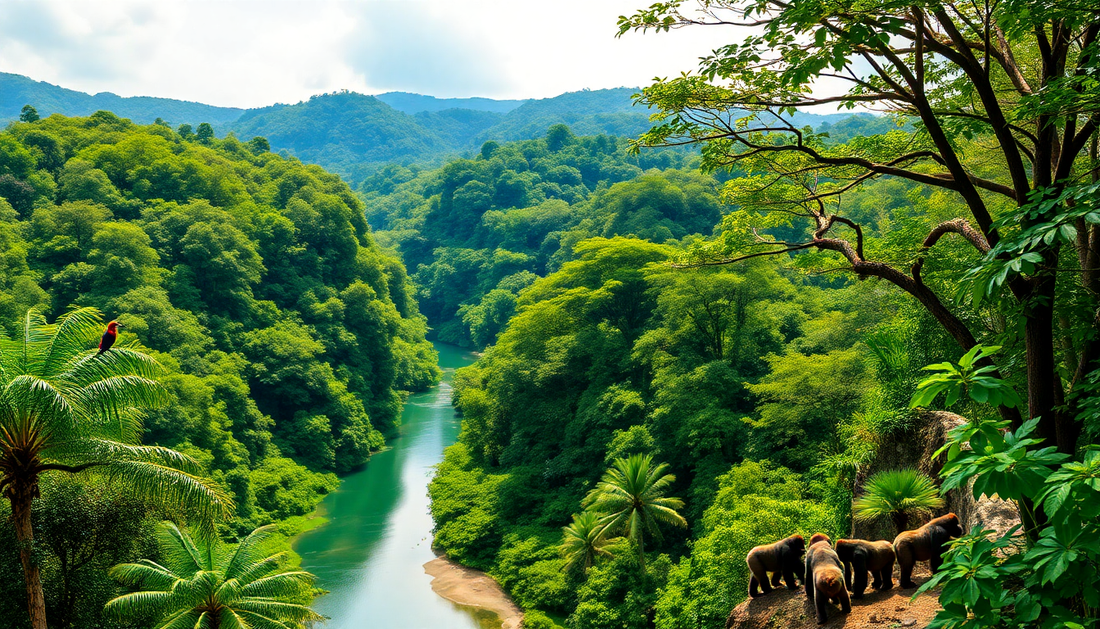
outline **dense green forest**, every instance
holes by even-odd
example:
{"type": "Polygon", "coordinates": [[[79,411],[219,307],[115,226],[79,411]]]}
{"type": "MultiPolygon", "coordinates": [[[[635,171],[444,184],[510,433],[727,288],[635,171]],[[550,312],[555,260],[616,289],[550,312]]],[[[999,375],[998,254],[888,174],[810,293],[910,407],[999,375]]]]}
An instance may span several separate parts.
{"type": "MultiPolygon", "coordinates": [[[[853,519],[894,516],[900,534],[913,517],[944,508],[938,493],[1012,500],[1021,524],[997,532],[972,519],[936,574],[920,586],[943,605],[932,627],[1085,627],[1097,623],[1100,548],[1095,543],[1100,502],[1098,281],[1100,160],[1094,82],[1068,79],[1095,71],[1099,30],[1096,7],[1037,13],[1035,3],[1011,2],[981,9],[868,6],[861,13],[805,2],[717,3],[691,18],[678,3],[660,3],[620,20],[621,33],[755,21],[761,31],[702,60],[699,72],[655,82],[638,99],[659,112],[633,148],[699,145],[704,180],[723,219],[711,238],[626,230],[592,231],[542,268],[509,301],[515,313],[494,337],[475,337],[493,277],[471,275],[448,285],[477,288],[486,298],[465,303],[474,340],[489,344],[480,362],[457,373],[454,401],[463,414],[463,431],[431,484],[437,544],[454,559],[490,571],[525,609],[530,627],[722,627],[732,607],[747,597],[749,549],[793,534],[850,536],[853,519]],[[953,410],[964,422],[946,433],[938,453],[939,489],[915,473],[861,478],[875,462],[894,460],[936,416],[929,409],[953,410]],[[853,133],[789,125],[782,117],[791,107],[870,102],[906,119],[902,127],[853,133]],[[818,97],[812,81],[851,71],[851,92],[818,97]]],[[[456,198],[443,184],[421,230],[390,224],[405,256],[429,229],[451,238],[477,237],[472,220],[448,221],[456,198]]],[[[451,316],[429,307],[438,292],[421,275],[431,266],[411,261],[430,317],[451,316]]],[[[450,265],[444,240],[426,241],[450,265]]],[[[500,220],[486,211],[481,232],[500,220]]]]}
{"type": "MultiPolygon", "coordinates": [[[[0,319],[10,339],[24,337],[23,315],[32,308],[51,321],[77,306],[97,308],[123,325],[118,343],[146,353],[160,363],[168,402],[143,414],[144,443],[168,447],[192,458],[232,503],[233,517],[220,524],[223,535],[232,540],[264,524],[282,523],[283,540],[302,526],[302,519],[337,483],[337,475],[361,466],[394,430],[405,392],[425,388],[437,380],[439,370],[402,263],[379,249],[368,231],[362,203],[336,175],[271,153],[263,141],[215,140],[201,133],[184,137],[164,125],[139,126],[104,111],[85,118],[52,117],[13,125],[0,136],[0,261],[0,319]]],[[[47,607],[59,626],[100,626],[99,613],[115,589],[106,568],[141,556],[153,546],[151,524],[165,515],[162,508],[117,492],[110,484],[78,484],[45,476],[33,517],[47,557],[47,607]]],[[[12,532],[5,527],[0,564],[4,573],[0,611],[5,626],[24,627],[26,604],[12,532]]]]}
{"type": "MultiPolygon", "coordinates": [[[[736,173],[700,174],[698,155],[692,151],[668,149],[632,153],[625,138],[605,135],[577,137],[567,125],[555,124],[540,139],[506,143],[487,141],[473,159],[457,159],[436,170],[388,165],[365,179],[361,185],[367,217],[379,242],[396,248],[414,276],[420,306],[441,341],[480,349],[492,343],[515,311],[517,294],[538,277],[545,276],[573,258],[574,244],[591,237],[633,236],[661,243],[709,236],[723,213],[718,187],[736,173]]],[[[892,120],[854,117],[826,125],[821,133],[840,139],[898,127],[892,120]]]]}
{"type": "Polygon", "coordinates": [[[396,246],[414,277],[420,305],[440,340],[465,346],[483,347],[493,342],[515,310],[516,295],[538,277],[545,275],[573,257],[573,244],[594,236],[638,235],[658,242],[710,231],[720,217],[716,180],[691,171],[692,154],[684,151],[648,152],[642,155],[628,155],[625,139],[608,136],[576,137],[566,125],[554,125],[542,139],[502,144],[487,141],[476,158],[455,160],[440,169],[426,170],[389,165],[362,183],[367,217],[380,244],[396,246]]]}
{"type": "MultiPolygon", "coordinates": [[[[524,611],[526,629],[707,629],[725,626],[730,611],[753,593],[747,555],[793,535],[895,539],[901,594],[939,601],[929,629],[1088,629],[1100,626],[1100,258],[1100,6],[1019,0],[980,4],[821,3],[808,0],[661,2],[619,19],[619,36],[732,25],[731,40],[689,71],[634,90],[584,91],[503,106],[336,93],[244,113],[224,140],[211,123],[138,125],[102,110],[84,118],[26,116],[0,136],[0,520],[0,627],[303,627],[322,620],[310,607],[318,584],[285,551],[319,501],[393,436],[406,392],[427,388],[442,377],[429,337],[481,351],[477,362],[454,373],[452,400],[463,426],[429,483],[435,548],[461,564],[487,571],[524,611]],[[929,569],[912,581],[896,540],[916,540],[931,554],[929,569]],[[939,541],[909,531],[950,509],[960,512],[939,541]],[[824,107],[876,109],[878,116],[806,114],[824,107]],[[995,501],[1011,517],[985,521],[981,506],[995,501]]],[[[813,573],[801,576],[807,597],[817,587],[813,573]]]]}
{"type": "MultiPolygon", "coordinates": [[[[691,271],[671,269],[668,262],[684,254],[683,246],[619,237],[587,239],[574,246],[574,259],[519,293],[516,314],[476,366],[460,371],[454,398],[464,417],[461,442],[449,450],[432,487],[437,542],[452,557],[495,573],[521,604],[566,617],[577,627],[645,626],[655,609],[657,627],[721,626],[730,609],[745,596],[749,571],[738,557],[779,530],[809,536],[818,531],[842,538],[850,528],[853,468],[873,456],[875,445],[915,425],[906,394],[924,364],[952,357],[949,339],[905,298],[879,283],[807,278],[804,268],[761,261],[691,271]],[[684,499],[688,530],[667,529],[645,546],[658,556],[640,573],[633,553],[621,553],[583,574],[563,569],[568,559],[558,554],[562,528],[580,508],[582,498],[613,460],[639,453],[652,454],[677,477],[669,492],[684,499]],[[867,344],[871,338],[884,353],[876,354],[867,344]]],[[[908,212],[878,192],[865,198],[868,215],[881,220],[908,212]]],[[[896,191],[915,201],[928,192],[902,186],[896,191]]],[[[955,274],[963,262],[936,271],[955,274]]]]}

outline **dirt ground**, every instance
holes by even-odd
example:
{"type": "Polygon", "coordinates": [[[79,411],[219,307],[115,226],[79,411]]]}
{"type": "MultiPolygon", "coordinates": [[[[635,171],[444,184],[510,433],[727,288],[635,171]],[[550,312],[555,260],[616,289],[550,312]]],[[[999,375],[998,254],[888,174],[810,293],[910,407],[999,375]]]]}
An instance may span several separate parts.
{"type": "Polygon", "coordinates": [[[502,629],[519,629],[522,625],[523,615],[522,610],[515,605],[494,579],[482,572],[451,562],[445,557],[441,556],[423,565],[426,573],[433,577],[431,588],[439,595],[457,604],[491,611],[501,618],[502,629]]]}
{"type": "MultiPolygon", "coordinates": [[[[929,592],[909,602],[916,589],[899,589],[895,574],[895,588],[883,592],[868,590],[862,599],[853,599],[851,612],[844,615],[836,605],[829,605],[829,621],[823,625],[817,625],[813,604],[808,601],[802,588],[791,592],[784,587],[768,594],[742,603],[732,611],[727,621],[727,629],[815,629],[819,627],[826,629],[923,629],[941,608],[938,602],[938,591],[929,592]]],[[[913,578],[919,587],[931,576],[926,566],[919,564],[913,578]]]]}

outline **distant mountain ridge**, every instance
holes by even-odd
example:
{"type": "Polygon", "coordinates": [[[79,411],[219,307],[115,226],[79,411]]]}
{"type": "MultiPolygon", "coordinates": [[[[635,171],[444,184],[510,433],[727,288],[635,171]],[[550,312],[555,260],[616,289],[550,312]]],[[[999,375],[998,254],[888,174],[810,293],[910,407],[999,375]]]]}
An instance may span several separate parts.
{"type": "Polygon", "coordinates": [[[208,122],[216,127],[227,124],[239,118],[245,109],[213,106],[201,103],[156,97],[124,97],[108,92],[92,95],[39,81],[20,75],[0,72],[0,121],[18,120],[23,105],[32,104],[42,118],[55,113],[71,116],[87,116],[99,110],[106,110],[139,123],[150,124],[158,117],[175,123],[190,122],[208,122]]]}
{"type": "Polygon", "coordinates": [[[375,95],[375,98],[404,113],[413,114],[424,112],[436,112],[448,109],[461,109],[502,113],[506,113],[528,102],[528,99],[516,100],[498,100],[480,97],[462,98],[440,98],[433,96],[404,92],[389,92],[375,95]]]}
{"type": "MultiPolygon", "coordinates": [[[[244,141],[256,136],[266,136],[275,151],[284,151],[306,162],[315,163],[346,177],[354,185],[386,163],[437,165],[449,157],[471,153],[488,140],[504,142],[542,137],[553,124],[567,124],[576,135],[636,136],[650,128],[650,110],[634,104],[632,97],[639,89],[627,87],[571,92],[545,99],[501,100],[486,98],[441,98],[404,92],[391,92],[372,96],[344,90],[315,96],[295,104],[277,104],[248,110],[156,97],[123,97],[107,92],[91,95],[14,74],[0,73],[0,120],[17,120],[22,106],[32,104],[43,118],[55,113],[71,116],[85,116],[104,109],[145,125],[160,117],[172,126],[210,122],[219,136],[232,132],[244,141]]],[[[814,114],[799,112],[792,117],[795,124],[834,129],[843,138],[863,133],[881,133],[891,123],[867,114],[814,114]]]]}

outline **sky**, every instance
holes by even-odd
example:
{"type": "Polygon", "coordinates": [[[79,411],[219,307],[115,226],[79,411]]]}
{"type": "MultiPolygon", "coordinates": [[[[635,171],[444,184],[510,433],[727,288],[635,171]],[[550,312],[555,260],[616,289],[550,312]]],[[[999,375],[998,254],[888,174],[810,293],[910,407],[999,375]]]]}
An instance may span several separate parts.
{"type": "Polygon", "coordinates": [[[687,29],[670,33],[632,33],[615,38],[617,17],[649,5],[653,0],[89,0],[0,0],[0,70],[90,93],[108,91],[124,96],[160,96],[224,106],[250,107],[297,102],[315,94],[347,89],[367,94],[403,90],[442,97],[541,98],[586,88],[637,87],[649,84],[655,76],[673,76],[696,67],[699,57],[740,35],[731,27],[687,29]]]}

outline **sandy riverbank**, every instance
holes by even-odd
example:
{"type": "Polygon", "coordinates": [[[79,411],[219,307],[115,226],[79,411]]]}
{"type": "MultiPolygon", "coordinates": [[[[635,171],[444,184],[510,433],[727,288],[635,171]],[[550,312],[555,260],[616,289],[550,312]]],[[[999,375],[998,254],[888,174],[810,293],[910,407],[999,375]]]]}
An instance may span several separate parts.
{"type": "Polygon", "coordinates": [[[521,629],[523,616],[522,610],[515,605],[494,579],[484,573],[450,561],[443,555],[423,565],[425,572],[432,577],[431,588],[440,596],[458,604],[488,610],[498,615],[502,622],[502,629],[521,629]]]}

